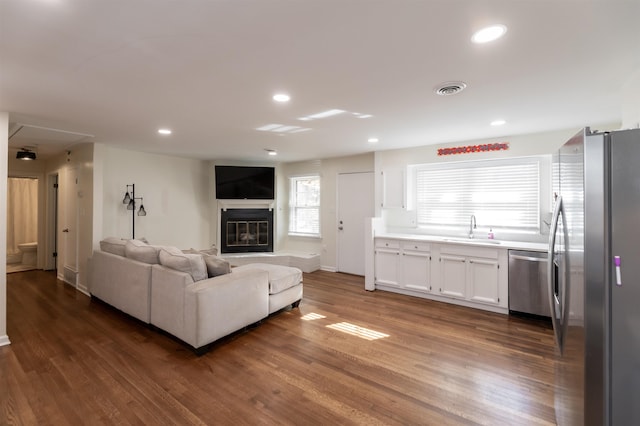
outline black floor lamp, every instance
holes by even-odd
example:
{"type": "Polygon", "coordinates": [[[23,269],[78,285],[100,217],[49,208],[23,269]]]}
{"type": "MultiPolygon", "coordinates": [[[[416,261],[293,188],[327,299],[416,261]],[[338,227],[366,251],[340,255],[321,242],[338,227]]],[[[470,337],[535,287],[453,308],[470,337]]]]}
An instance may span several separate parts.
{"type": "Polygon", "coordinates": [[[142,203],[143,197],[135,197],[135,183],[130,185],[126,185],[127,189],[125,196],[122,203],[127,205],[127,210],[130,210],[132,213],[132,239],[135,239],[135,219],[136,201],[134,200],[140,199],[140,207],[137,214],[139,216],[146,216],[146,212],[142,203]],[[131,196],[129,193],[129,187],[131,187],[131,196]]]}

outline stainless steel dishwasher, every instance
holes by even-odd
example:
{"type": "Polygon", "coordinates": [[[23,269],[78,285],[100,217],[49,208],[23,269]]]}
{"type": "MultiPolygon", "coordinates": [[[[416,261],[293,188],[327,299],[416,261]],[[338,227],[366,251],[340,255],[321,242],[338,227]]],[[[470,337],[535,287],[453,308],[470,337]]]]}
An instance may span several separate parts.
{"type": "Polygon", "coordinates": [[[523,313],[546,317],[550,317],[550,305],[548,297],[549,293],[547,275],[547,252],[530,251],[509,250],[509,313],[523,313]]]}

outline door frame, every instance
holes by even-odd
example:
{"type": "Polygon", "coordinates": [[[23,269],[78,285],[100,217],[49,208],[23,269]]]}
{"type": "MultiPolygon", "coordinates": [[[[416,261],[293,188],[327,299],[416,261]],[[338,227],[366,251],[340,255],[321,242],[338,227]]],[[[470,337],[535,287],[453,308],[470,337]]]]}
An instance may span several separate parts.
{"type": "Polygon", "coordinates": [[[57,260],[58,236],[57,230],[58,220],[58,193],[59,175],[57,172],[48,174],[46,180],[46,194],[47,198],[46,207],[46,235],[44,247],[44,270],[58,270],[57,260]]]}

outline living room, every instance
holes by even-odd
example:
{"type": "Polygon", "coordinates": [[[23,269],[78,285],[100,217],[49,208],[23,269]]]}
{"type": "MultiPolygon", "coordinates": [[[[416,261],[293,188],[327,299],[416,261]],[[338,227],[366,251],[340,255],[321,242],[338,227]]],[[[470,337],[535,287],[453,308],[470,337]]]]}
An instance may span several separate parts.
{"type": "MultiPolygon", "coordinates": [[[[553,17],[530,1],[517,6],[492,3],[488,19],[469,2],[453,25],[448,25],[451,5],[405,2],[406,10],[388,1],[366,6],[356,1],[330,7],[315,2],[307,7],[252,1],[244,8],[220,2],[183,8],[164,4],[151,21],[143,5],[131,5],[127,17],[117,7],[81,6],[72,2],[10,2],[0,5],[0,14],[7,17],[5,42],[0,49],[6,61],[0,103],[0,150],[7,156],[0,166],[0,175],[38,178],[38,270],[55,270],[68,289],[89,295],[88,259],[104,237],[132,238],[145,238],[154,244],[200,249],[220,244],[219,205],[215,192],[215,165],[274,166],[276,178],[274,250],[319,254],[322,279],[330,282],[333,271],[340,271],[338,184],[341,174],[373,173],[374,184],[364,190],[373,193],[373,216],[400,227],[414,226],[409,209],[384,209],[385,186],[380,176],[391,169],[405,170],[416,165],[452,163],[463,160],[510,160],[523,157],[548,156],[585,125],[602,130],[639,127],[640,65],[635,50],[638,30],[627,22],[639,7],[633,2],[617,2],[615,8],[592,3],[583,10],[594,29],[604,16],[611,22],[624,22],[606,34],[586,30],[584,22],[569,31],[561,28],[573,19],[576,5],[562,4],[553,17]],[[320,237],[289,235],[290,177],[316,174],[321,177],[320,237]],[[36,142],[37,161],[16,160],[17,147],[11,138],[20,126],[70,135],[74,141],[56,145],[58,152],[47,154],[47,142],[36,142]],[[497,49],[469,47],[472,27],[509,15],[508,31],[497,49]],[[458,155],[438,155],[439,150],[498,143],[508,143],[508,150],[458,155]],[[433,91],[439,83],[466,78],[462,93],[442,98],[433,91]],[[147,216],[128,210],[122,201],[133,185],[147,216]],[[599,53],[611,66],[601,72],[584,70],[599,53]],[[546,21],[555,29],[536,40],[531,23],[546,21]],[[269,123],[297,126],[292,133],[263,130],[269,123]],[[271,96],[285,90],[292,96],[288,104],[275,103],[271,96]],[[506,126],[489,126],[489,120],[508,114],[506,126]],[[294,28],[272,30],[269,19],[284,25],[296,21],[294,28]],[[85,38],[87,43],[74,52],[66,48],[85,38]],[[338,114],[332,117],[309,118],[320,111],[338,114]],[[158,135],[160,126],[172,127],[172,135],[158,135]],[[209,44],[204,54],[200,37],[205,33],[209,44]],[[285,68],[291,81],[278,74],[285,68]],[[285,45],[288,54],[275,54],[285,45]],[[336,33],[325,34],[333,24],[336,33]],[[438,39],[448,39],[446,48],[438,39]]],[[[6,278],[0,279],[0,345],[12,346],[7,330],[8,307],[6,278]]],[[[363,280],[344,280],[362,288],[363,280]]],[[[0,217],[0,232],[7,221],[0,217]]]]}

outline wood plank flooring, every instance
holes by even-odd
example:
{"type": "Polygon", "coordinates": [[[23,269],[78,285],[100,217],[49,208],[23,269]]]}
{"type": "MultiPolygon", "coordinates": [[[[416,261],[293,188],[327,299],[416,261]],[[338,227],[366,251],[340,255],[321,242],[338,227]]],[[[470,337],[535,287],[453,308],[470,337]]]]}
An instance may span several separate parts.
{"type": "Polygon", "coordinates": [[[379,291],[366,293],[362,277],[320,271],[304,275],[304,297],[300,307],[269,318],[257,327],[223,340],[204,356],[197,357],[184,345],[103,304],[98,303],[56,279],[52,272],[31,271],[7,275],[7,326],[12,345],[0,347],[0,424],[17,425],[115,424],[244,425],[359,425],[536,425],[555,424],[553,404],[553,371],[557,361],[549,324],[379,291]],[[353,335],[333,327],[340,324],[353,335]]]}

